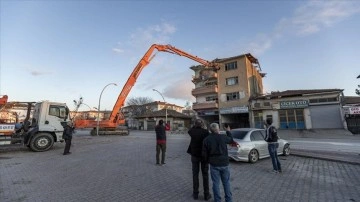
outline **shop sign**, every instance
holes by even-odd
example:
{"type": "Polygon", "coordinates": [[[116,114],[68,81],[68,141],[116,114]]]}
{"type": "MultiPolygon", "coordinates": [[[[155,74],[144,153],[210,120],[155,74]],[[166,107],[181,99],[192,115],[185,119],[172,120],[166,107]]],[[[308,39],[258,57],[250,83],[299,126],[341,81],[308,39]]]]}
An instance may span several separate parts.
{"type": "Polygon", "coordinates": [[[294,101],[280,101],[280,109],[295,108],[303,108],[308,107],[308,101],[306,100],[298,100],[294,101]]]}
{"type": "Polygon", "coordinates": [[[11,132],[15,130],[15,125],[14,124],[10,125],[6,124],[0,124],[0,132],[11,132]]]}
{"type": "Polygon", "coordinates": [[[236,107],[226,108],[220,109],[220,114],[229,114],[244,113],[248,113],[248,107],[246,106],[239,106],[241,107],[236,107]]]}
{"type": "Polygon", "coordinates": [[[359,114],[360,116],[360,107],[352,107],[348,108],[349,110],[349,114],[359,114]]]}

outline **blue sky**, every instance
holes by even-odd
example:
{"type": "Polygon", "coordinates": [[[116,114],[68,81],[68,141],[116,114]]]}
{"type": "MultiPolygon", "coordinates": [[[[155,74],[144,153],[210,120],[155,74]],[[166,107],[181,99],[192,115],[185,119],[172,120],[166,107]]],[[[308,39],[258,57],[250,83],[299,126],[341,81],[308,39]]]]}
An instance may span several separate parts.
{"type": "MultiPolygon", "coordinates": [[[[354,97],[356,88],[360,81],[357,77],[360,73],[359,61],[360,51],[360,1],[217,1],[213,0],[199,1],[138,1],[99,1],[95,0],[21,1],[0,0],[0,95],[8,95],[10,101],[35,101],[48,100],[67,103],[72,110],[74,108],[73,101],[83,97],[85,103],[91,107],[97,107],[101,91],[108,83],[115,83],[119,86],[108,86],[102,94],[101,109],[111,110],[123,86],[139,60],[152,44],[170,44],[182,50],[207,60],[234,56],[250,52],[259,60],[263,72],[268,74],[263,80],[265,92],[301,89],[318,89],[337,88],[344,89],[345,95],[354,97]]],[[[186,58],[158,51],[155,58],[143,71],[128,97],[150,97],[155,100],[162,100],[161,96],[151,89],[156,89],[162,93],[166,101],[183,107],[187,101],[194,102],[194,97],[190,94],[195,85],[191,82],[193,71],[188,68],[199,63],[186,58]]],[[[89,110],[84,105],[80,110],[89,110]]]]}

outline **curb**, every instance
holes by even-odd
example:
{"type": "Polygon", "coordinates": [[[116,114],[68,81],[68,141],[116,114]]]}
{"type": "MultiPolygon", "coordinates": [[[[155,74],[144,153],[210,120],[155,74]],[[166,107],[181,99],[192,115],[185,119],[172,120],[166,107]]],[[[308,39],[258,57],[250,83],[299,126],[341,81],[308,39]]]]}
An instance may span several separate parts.
{"type": "Polygon", "coordinates": [[[325,160],[329,161],[346,163],[354,165],[360,165],[360,154],[352,153],[347,153],[343,152],[339,153],[333,152],[324,151],[320,151],[302,150],[292,149],[290,155],[308,158],[311,158],[325,160]]]}

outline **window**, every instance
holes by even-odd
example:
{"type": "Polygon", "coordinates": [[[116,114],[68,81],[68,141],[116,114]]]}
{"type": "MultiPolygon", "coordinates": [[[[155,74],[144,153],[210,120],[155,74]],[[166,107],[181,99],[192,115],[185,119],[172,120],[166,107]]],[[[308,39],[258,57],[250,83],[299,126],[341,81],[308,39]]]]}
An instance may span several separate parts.
{"type": "Polygon", "coordinates": [[[271,106],[270,105],[270,102],[264,102],[263,105],[267,107],[271,106]]]}
{"type": "Polygon", "coordinates": [[[212,81],[211,82],[207,82],[206,81],[205,86],[216,86],[217,85],[217,81],[212,81]]]}
{"type": "Polygon", "coordinates": [[[227,93],[226,95],[227,101],[238,100],[240,99],[239,94],[239,92],[236,92],[232,93],[227,93]]]}
{"type": "Polygon", "coordinates": [[[279,110],[280,126],[281,129],[305,129],[304,114],[303,109],[289,109],[287,110],[279,110]]]}
{"type": "Polygon", "coordinates": [[[335,102],[339,101],[338,97],[334,97],[330,98],[321,98],[311,99],[310,98],[309,103],[318,103],[331,102],[335,102]]]}
{"type": "Polygon", "coordinates": [[[226,81],[226,85],[234,85],[238,84],[238,77],[230,77],[232,78],[227,78],[226,81]]]}
{"type": "Polygon", "coordinates": [[[56,116],[56,117],[65,118],[66,116],[66,108],[63,106],[57,106],[51,105],[49,109],[49,115],[56,116]]]}
{"type": "Polygon", "coordinates": [[[253,115],[254,115],[255,128],[264,128],[263,116],[262,111],[254,111],[253,115]]]}
{"type": "Polygon", "coordinates": [[[244,139],[244,138],[248,132],[247,131],[243,131],[233,130],[231,132],[233,138],[238,139],[244,139]]]}
{"type": "Polygon", "coordinates": [[[236,62],[226,63],[225,66],[225,71],[236,69],[237,69],[237,62],[235,61],[236,62]]]}
{"type": "Polygon", "coordinates": [[[251,137],[251,141],[261,141],[262,140],[263,142],[264,138],[261,132],[259,131],[255,131],[253,132],[252,133],[250,139],[251,137]]]}
{"type": "Polygon", "coordinates": [[[206,101],[217,101],[218,100],[217,96],[208,96],[207,98],[206,96],[206,101]]]}
{"type": "Polygon", "coordinates": [[[255,102],[254,107],[259,108],[260,107],[260,103],[256,103],[255,102]]]}

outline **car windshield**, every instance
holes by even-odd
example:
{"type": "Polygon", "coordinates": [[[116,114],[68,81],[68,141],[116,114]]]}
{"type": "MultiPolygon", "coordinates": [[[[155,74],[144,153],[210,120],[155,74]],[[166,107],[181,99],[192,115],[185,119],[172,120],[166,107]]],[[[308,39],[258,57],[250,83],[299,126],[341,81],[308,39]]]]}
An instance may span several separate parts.
{"type": "Polygon", "coordinates": [[[244,139],[244,138],[248,132],[249,131],[242,131],[236,130],[232,130],[231,133],[233,137],[233,138],[240,139],[244,139]]]}

